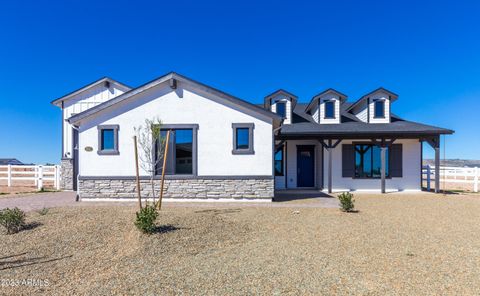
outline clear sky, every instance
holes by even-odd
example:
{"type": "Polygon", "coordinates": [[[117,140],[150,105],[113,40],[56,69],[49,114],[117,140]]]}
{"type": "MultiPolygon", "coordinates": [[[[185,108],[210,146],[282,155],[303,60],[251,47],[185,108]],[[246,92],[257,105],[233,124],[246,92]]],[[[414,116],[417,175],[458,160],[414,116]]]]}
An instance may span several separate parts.
{"type": "MultiPolygon", "coordinates": [[[[252,102],[261,102],[264,96],[279,88],[283,88],[299,96],[301,102],[308,102],[312,96],[330,86],[348,95],[352,102],[380,85],[400,95],[392,107],[395,113],[407,119],[453,129],[457,132],[446,138],[446,158],[480,159],[480,5],[474,2],[414,1],[270,1],[133,1],[3,1],[0,12],[0,157],[15,157],[25,162],[46,163],[60,163],[60,111],[50,101],[106,75],[131,86],[137,86],[172,70],[252,102]]],[[[424,157],[432,157],[431,149],[426,149],[424,157]]]]}

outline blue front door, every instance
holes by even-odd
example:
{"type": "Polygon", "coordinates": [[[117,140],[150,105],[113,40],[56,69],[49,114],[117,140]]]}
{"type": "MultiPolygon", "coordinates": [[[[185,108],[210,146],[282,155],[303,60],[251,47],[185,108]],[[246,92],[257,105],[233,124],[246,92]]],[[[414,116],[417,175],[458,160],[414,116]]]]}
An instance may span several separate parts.
{"type": "Polygon", "coordinates": [[[315,187],[314,174],[315,169],[314,168],[315,158],[314,154],[315,150],[315,145],[297,145],[297,187],[315,187]]]}

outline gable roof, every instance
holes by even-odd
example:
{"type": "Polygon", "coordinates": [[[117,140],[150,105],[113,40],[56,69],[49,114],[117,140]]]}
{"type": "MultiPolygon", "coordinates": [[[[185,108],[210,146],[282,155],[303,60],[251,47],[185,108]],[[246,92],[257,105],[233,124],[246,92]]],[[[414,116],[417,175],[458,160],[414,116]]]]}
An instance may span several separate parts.
{"type": "Polygon", "coordinates": [[[81,93],[101,84],[108,82],[112,84],[115,84],[127,90],[131,89],[132,88],[111,78],[107,77],[103,77],[91,83],[71,92],[63,96],[52,101],[51,104],[58,106],[59,106],[61,102],[69,99],[75,96],[76,95],[81,93]]]}
{"type": "Polygon", "coordinates": [[[314,105],[314,103],[318,101],[319,97],[328,93],[332,93],[338,96],[339,96],[340,100],[343,104],[348,96],[332,88],[329,88],[312,97],[312,99],[308,105],[305,111],[308,112],[314,105]]]}
{"type": "Polygon", "coordinates": [[[93,115],[99,112],[107,109],[134,96],[165,82],[181,81],[191,83],[205,91],[213,94],[229,102],[253,111],[271,118],[279,122],[283,119],[280,116],[274,113],[231,95],[217,89],[174,72],[171,72],[144,84],[136,88],[130,90],[121,95],[120,95],[82,112],[72,116],[68,120],[70,124],[76,123],[93,115]]]}
{"type": "Polygon", "coordinates": [[[392,101],[396,100],[398,97],[398,95],[382,87],[380,87],[370,92],[363,96],[350,106],[346,111],[350,111],[351,110],[356,106],[362,102],[370,96],[378,92],[382,92],[386,93],[392,97],[392,101]]]}
{"type": "Polygon", "coordinates": [[[279,89],[264,97],[264,107],[267,108],[270,106],[270,99],[277,95],[282,94],[286,96],[291,98],[294,107],[296,105],[298,98],[297,96],[283,89],[279,89]]]}

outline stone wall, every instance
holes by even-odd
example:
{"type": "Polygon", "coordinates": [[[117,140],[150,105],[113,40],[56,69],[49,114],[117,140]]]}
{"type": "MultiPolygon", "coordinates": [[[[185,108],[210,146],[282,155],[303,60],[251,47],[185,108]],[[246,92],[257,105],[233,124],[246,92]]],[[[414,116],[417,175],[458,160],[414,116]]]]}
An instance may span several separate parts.
{"type": "Polygon", "coordinates": [[[63,190],[73,190],[73,159],[68,159],[66,158],[61,160],[61,164],[60,187],[63,190]]]}
{"type": "MultiPolygon", "coordinates": [[[[274,195],[274,181],[272,177],[241,178],[198,177],[190,179],[166,179],[164,189],[164,197],[169,198],[193,198],[202,199],[211,198],[216,199],[220,198],[247,199],[271,199],[274,195]]],[[[81,177],[79,181],[79,196],[82,198],[136,198],[136,183],[135,178],[118,177],[118,178],[81,177]]],[[[152,191],[149,179],[141,179],[141,187],[142,197],[152,197],[152,191]]],[[[158,197],[160,185],[160,180],[154,180],[156,194],[158,197]]]]}

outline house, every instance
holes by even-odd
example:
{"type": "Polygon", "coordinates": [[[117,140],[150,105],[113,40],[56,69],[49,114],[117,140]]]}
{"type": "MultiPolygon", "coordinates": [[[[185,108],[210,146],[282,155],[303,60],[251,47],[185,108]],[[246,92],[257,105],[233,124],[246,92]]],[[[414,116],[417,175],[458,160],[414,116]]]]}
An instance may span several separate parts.
{"type": "MultiPolygon", "coordinates": [[[[62,109],[62,185],[64,189],[77,191],[80,198],[135,198],[134,127],[142,124],[146,118],[158,117],[163,121],[162,129],[172,131],[166,169],[165,196],[170,198],[233,199],[271,200],[277,190],[310,189],[328,191],[421,191],[422,144],[426,142],[435,149],[436,161],[439,162],[440,134],[453,134],[453,131],[402,119],[392,112],[399,95],[383,88],[376,89],[350,104],[346,95],[334,89],[328,89],[317,94],[307,103],[301,103],[293,93],[280,89],[266,96],[263,103],[255,105],[214,88],[172,72],[138,87],[133,88],[109,78],[104,78],[51,102],[62,109]]],[[[150,173],[140,170],[143,196],[151,196],[148,180],[150,173]]]]}

